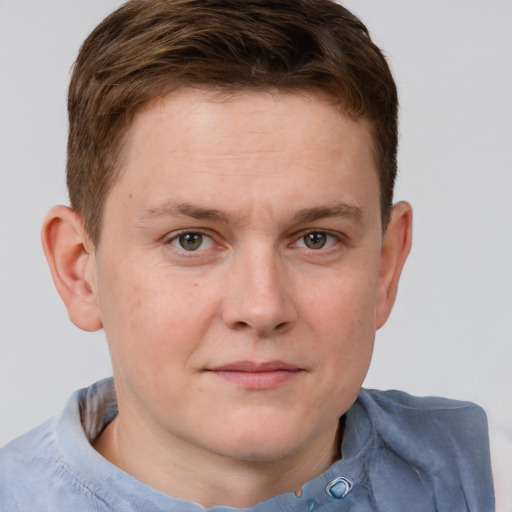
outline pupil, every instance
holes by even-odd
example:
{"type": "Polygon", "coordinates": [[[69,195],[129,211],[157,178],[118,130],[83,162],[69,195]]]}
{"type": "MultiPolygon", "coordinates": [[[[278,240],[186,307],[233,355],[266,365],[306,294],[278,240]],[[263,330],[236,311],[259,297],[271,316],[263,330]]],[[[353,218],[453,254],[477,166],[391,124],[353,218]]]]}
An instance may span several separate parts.
{"type": "Polygon", "coordinates": [[[198,233],[187,233],[179,237],[179,242],[183,249],[191,251],[195,250],[201,246],[202,240],[202,235],[198,233]]]}
{"type": "Polygon", "coordinates": [[[327,237],[325,233],[309,233],[304,237],[304,241],[307,247],[311,249],[320,249],[324,247],[327,241],[327,237]]]}

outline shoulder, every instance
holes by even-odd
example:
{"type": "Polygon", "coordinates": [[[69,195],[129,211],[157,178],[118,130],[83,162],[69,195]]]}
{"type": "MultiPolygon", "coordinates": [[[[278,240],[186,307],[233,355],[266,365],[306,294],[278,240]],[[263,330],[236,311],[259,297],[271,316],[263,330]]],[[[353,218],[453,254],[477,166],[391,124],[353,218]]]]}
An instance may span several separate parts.
{"type": "Polygon", "coordinates": [[[25,466],[30,466],[39,461],[46,458],[52,451],[51,447],[54,441],[54,424],[55,420],[54,418],[45,422],[35,429],[20,436],[0,449],[0,475],[5,476],[13,472],[9,469],[21,469],[25,466]]]}
{"type": "Polygon", "coordinates": [[[359,402],[366,408],[377,431],[387,436],[399,433],[404,442],[410,439],[415,442],[421,439],[431,440],[434,446],[448,444],[454,449],[458,446],[465,445],[465,450],[469,450],[469,454],[480,451],[482,456],[488,452],[488,433],[487,418],[483,409],[474,403],[438,397],[416,397],[400,391],[377,391],[362,390],[358,398],[359,402]]]}
{"type": "Polygon", "coordinates": [[[474,429],[476,432],[480,431],[486,434],[487,430],[487,422],[486,415],[482,408],[471,402],[455,400],[439,397],[417,397],[401,391],[392,390],[388,391],[362,390],[358,399],[372,414],[377,421],[385,419],[387,423],[391,418],[398,422],[415,423],[426,418],[433,419],[438,418],[442,420],[445,427],[451,425],[459,427],[462,421],[465,427],[474,429]]]}
{"type": "Polygon", "coordinates": [[[400,391],[377,391],[362,390],[356,402],[365,408],[377,433],[393,444],[398,443],[412,456],[416,455],[423,459],[433,456],[441,460],[439,452],[446,454],[455,451],[460,451],[459,457],[463,459],[488,459],[488,431],[486,415],[482,408],[470,402],[460,401],[437,397],[416,397],[400,391]],[[427,443],[422,446],[429,450],[418,450],[419,443],[427,443]]]}
{"type": "Polygon", "coordinates": [[[93,421],[87,421],[84,400],[91,392],[90,388],[75,392],[68,401],[63,411],[57,416],[11,442],[0,450],[0,511],[21,512],[28,510],[52,511],[89,509],[100,510],[108,510],[106,503],[82,476],[81,467],[94,472],[96,455],[87,438],[82,422],[91,424],[91,429],[97,428],[93,421]]]}
{"type": "Polygon", "coordinates": [[[472,403],[436,397],[415,397],[400,391],[374,391],[362,390],[355,405],[364,409],[369,416],[376,439],[376,456],[381,471],[386,471],[388,478],[394,477],[431,493],[439,503],[444,503],[444,509],[460,510],[456,503],[467,503],[467,510],[492,510],[493,489],[486,415],[482,408],[472,403]]]}
{"type": "Polygon", "coordinates": [[[0,449],[0,510],[7,510],[12,511],[23,510],[27,503],[37,507],[41,495],[45,493],[49,482],[56,477],[59,470],[58,456],[55,447],[54,426],[55,420],[51,419],[33,430],[21,436],[0,449]]]}

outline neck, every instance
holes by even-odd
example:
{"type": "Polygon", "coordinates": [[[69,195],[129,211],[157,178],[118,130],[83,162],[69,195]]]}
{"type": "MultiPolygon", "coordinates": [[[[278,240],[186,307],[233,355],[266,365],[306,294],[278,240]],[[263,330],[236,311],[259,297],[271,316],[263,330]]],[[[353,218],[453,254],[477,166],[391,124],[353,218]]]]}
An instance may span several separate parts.
{"type": "Polygon", "coordinates": [[[324,432],[305,447],[287,457],[274,461],[240,460],[205,451],[190,445],[185,441],[173,439],[172,442],[120,415],[111,423],[94,443],[95,449],[113,464],[150,486],[166,494],[208,507],[218,505],[246,508],[271,497],[286,492],[294,492],[300,497],[302,485],[322,473],[336,460],[340,458],[340,442],[337,424],[324,432]]]}

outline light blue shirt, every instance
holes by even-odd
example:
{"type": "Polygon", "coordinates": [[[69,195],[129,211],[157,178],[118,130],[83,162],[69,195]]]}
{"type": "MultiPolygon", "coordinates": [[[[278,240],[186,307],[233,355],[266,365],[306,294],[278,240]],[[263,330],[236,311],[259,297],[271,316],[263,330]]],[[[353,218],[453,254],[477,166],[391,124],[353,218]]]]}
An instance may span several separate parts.
{"type": "MultiPolygon", "coordinates": [[[[362,390],[356,402],[346,414],[342,448],[343,458],[335,463],[322,474],[304,485],[302,496],[298,497],[293,493],[285,493],[264,501],[245,511],[258,512],[327,512],[331,511],[372,512],[457,512],[461,511],[493,512],[494,503],[485,412],[473,404],[438,398],[418,398],[396,391],[385,392],[362,390]]],[[[232,512],[239,509],[223,506],[208,508],[166,495],[148,486],[111,464],[94,450],[90,443],[118,413],[112,380],[108,379],[73,394],[61,414],[14,441],[0,451],[0,512],[94,512],[98,511],[149,512],[232,512]]]]}

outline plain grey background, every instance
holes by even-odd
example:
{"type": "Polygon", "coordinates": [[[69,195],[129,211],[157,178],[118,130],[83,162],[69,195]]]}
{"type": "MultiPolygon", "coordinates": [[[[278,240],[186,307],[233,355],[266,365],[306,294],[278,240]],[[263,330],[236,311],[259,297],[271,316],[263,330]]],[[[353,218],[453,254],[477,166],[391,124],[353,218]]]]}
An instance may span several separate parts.
{"type": "MultiPolygon", "coordinates": [[[[437,0],[349,0],[343,3],[363,19],[377,44],[385,50],[398,83],[401,100],[401,141],[396,199],[409,199],[415,210],[414,247],[404,273],[396,305],[389,323],[378,333],[374,359],[365,386],[402,389],[418,395],[440,395],[475,401],[484,406],[489,416],[499,510],[512,510],[509,486],[512,479],[512,337],[509,329],[512,312],[512,217],[509,198],[512,187],[512,0],[437,0]]],[[[0,248],[1,297],[0,336],[0,446],[59,411],[71,392],[111,373],[106,344],[102,333],[83,333],[71,324],[52,283],[40,245],[39,233],[44,215],[53,204],[67,202],[64,178],[67,123],[65,100],[70,68],[83,39],[105,15],[122,3],[116,0],[0,0],[0,248]]]]}

